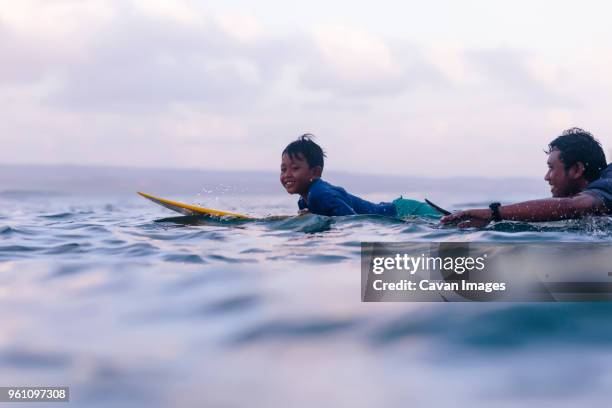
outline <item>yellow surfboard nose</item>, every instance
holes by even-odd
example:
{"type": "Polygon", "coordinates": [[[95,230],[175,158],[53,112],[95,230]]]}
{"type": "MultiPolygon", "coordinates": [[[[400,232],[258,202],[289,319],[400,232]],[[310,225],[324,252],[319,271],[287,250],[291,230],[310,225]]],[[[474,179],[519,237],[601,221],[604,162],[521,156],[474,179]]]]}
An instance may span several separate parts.
{"type": "Polygon", "coordinates": [[[232,217],[244,219],[254,219],[254,218],[242,214],[219,210],[201,207],[176,201],[165,199],[141,192],[138,192],[139,195],[159,205],[182,214],[191,216],[196,215],[203,215],[219,217],[232,217]]]}

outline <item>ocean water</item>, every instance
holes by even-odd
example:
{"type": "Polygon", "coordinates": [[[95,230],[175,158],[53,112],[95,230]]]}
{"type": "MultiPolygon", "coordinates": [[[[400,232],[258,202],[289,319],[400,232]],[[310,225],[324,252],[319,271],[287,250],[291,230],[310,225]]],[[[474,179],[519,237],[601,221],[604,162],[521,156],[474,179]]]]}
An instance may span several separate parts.
{"type": "MultiPolygon", "coordinates": [[[[529,405],[562,407],[602,406],[609,401],[612,381],[612,305],[605,303],[528,304],[524,303],[360,303],[360,242],[365,241],[557,241],[604,242],[612,240],[612,220],[607,217],[545,224],[503,223],[481,229],[458,230],[427,219],[396,220],[367,216],[329,218],[311,215],[280,220],[245,222],[184,218],[134,195],[93,197],[28,191],[0,192],[0,309],[3,315],[0,336],[0,385],[69,385],[72,407],[173,407],[220,406],[316,407],[427,406],[513,407],[529,405]]],[[[295,198],[278,195],[202,195],[168,197],[261,216],[295,213],[295,198]]],[[[491,202],[455,196],[443,198],[444,205],[454,208],[491,202]]]]}

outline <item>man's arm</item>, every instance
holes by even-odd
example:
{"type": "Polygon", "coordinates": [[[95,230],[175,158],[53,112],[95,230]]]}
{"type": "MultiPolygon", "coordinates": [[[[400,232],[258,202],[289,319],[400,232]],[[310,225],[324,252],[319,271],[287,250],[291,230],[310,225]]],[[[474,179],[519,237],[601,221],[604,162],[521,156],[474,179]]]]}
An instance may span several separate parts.
{"type": "MultiPolygon", "coordinates": [[[[536,222],[547,221],[552,221],[575,218],[590,214],[601,214],[606,212],[604,201],[594,195],[586,193],[582,193],[576,196],[568,198],[553,198],[528,201],[509,205],[500,206],[500,216],[504,220],[536,222]]],[[[478,227],[486,225],[492,221],[492,213],[490,209],[471,209],[454,213],[441,219],[441,223],[459,223],[458,227],[478,227]]]]}

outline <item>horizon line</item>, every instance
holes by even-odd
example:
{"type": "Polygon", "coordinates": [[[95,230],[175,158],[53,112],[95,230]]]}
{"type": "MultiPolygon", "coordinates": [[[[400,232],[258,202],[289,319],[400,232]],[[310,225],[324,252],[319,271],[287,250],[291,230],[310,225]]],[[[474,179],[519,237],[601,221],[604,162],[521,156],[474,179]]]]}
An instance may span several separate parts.
{"type": "MultiPolygon", "coordinates": [[[[212,168],[182,167],[158,167],[142,166],[91,164],[76,164],[72,163],[52,164],[45,163],[41,164],[21,163],[0,163],[0,167],[59,168],[77,168],[100,169],[111,169],[118,170],[141,171],[151,170],[154,171],[172,171],[213,172],[231,174],[249,173],[260,174],[275,174],[278,172],[271,170],[248,169],[234,170],[227,170],[212,168]]],[[[376,173],[368,173],[345,170],[328,170],[331,174],[376,177],[411,178],[417,178],[433,180],[464,179],[468,179],[472,178],[476,179],[497,180],[501,179],[510,180],[534,180],[540,178],[533,176],[510,176],[494,177],[470,174],[447,176],[425,176],[410,174],[376,173]]]]}

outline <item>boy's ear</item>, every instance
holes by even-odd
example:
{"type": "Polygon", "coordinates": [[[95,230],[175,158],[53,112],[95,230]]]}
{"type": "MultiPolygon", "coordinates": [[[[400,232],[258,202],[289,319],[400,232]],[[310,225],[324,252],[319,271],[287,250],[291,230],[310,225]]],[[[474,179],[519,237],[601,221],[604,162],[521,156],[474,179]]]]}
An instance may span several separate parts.
{"type": "Polygon", "coordinates": [[[311,175],[314,178],[320,178],[322,174],[322,167],[320,166],[315,166],[310,169],[311,175]]]}
{"type": "Polygon", "coordinates": [[[573,165],[570,169],[571,176],[575,179],[578,179],[584,176],[585,168],[584,163],[579,161],[573,165]]]}

